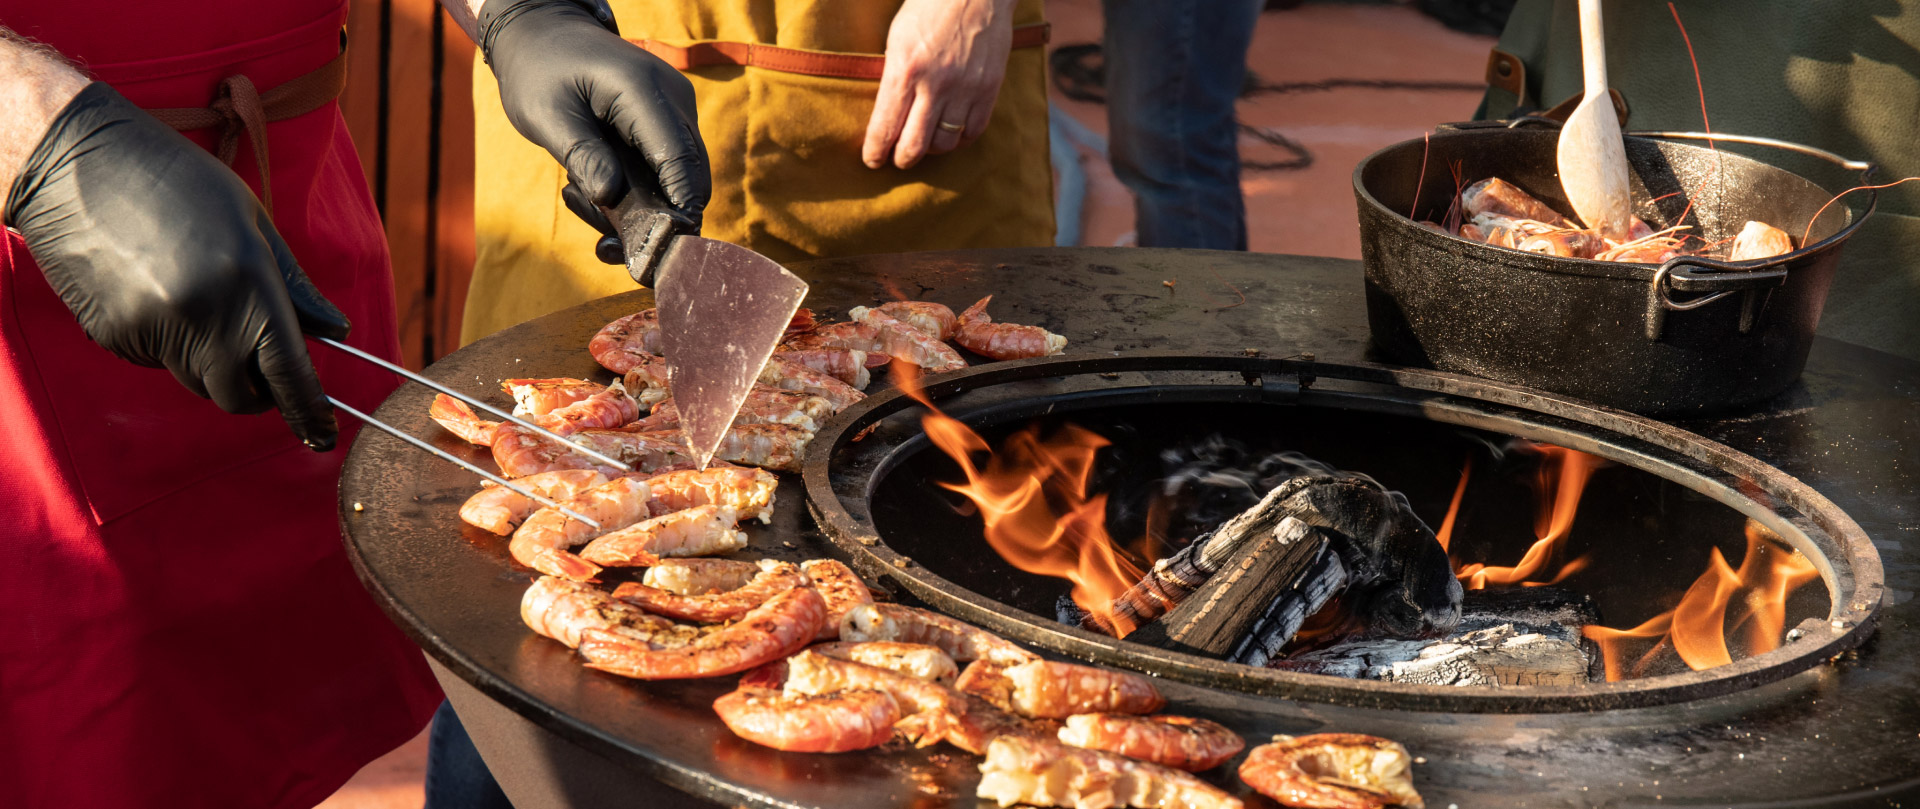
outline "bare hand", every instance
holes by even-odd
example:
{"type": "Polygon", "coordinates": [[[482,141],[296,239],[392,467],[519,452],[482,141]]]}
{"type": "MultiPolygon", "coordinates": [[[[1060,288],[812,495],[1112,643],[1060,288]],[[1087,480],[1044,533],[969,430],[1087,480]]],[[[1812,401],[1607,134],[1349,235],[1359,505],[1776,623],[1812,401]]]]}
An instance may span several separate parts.
{"type": "Polygon", "coordinates": [[[894,18],[889,31],[884,71],[863,149],[863,159],[868,168],[881,168],[891,158],[894,165],[905,170],[927,155],[948,153],[979,138],[988,124],[1005,72],[1012,41],[1011,0],[906,0],[894,18]]]}

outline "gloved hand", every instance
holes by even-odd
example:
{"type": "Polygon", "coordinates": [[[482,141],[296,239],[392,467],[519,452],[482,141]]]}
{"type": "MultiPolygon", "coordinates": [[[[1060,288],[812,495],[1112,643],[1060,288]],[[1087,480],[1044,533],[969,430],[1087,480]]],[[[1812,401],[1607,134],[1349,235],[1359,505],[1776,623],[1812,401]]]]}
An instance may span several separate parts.
{"type": "Polygon", "coordinates": [[[20,232],[47,279],[92,340],[123,358],[140,365],[167,368],[183,386],[232,413],[253,413],[277,406],[296,436],[318,452],[332,449],[338,435],[335,419],[307,353],[301,332],[342,339],[351,327],[344,315],[321,295],[300,268],[248,186],[217,159],[141,110],[103,83],[93,83],[82,90],[54,120],[20,172],[6,197],[6,222],[20,232]]]}
{"type": "Polygon", "coordinates": [[[479,14],[480,46],[497,78],[506,115],[521,134],[547,150],[567,170],[569,182],[562,195],[569,208],[604,234],[595,252],[602,260],[616,265],[623,260],[613,227],[595,206],[618,204],[629,188],[622,169],[636,177],[656,177],[663,200],[697,226],[711,191],[708,157],[697,128],[695,103],[690,81],[663,61],[619,37],[610,12],[604,13],[604,23],[582,6],[567,0],[488,0],[479,14]]]}

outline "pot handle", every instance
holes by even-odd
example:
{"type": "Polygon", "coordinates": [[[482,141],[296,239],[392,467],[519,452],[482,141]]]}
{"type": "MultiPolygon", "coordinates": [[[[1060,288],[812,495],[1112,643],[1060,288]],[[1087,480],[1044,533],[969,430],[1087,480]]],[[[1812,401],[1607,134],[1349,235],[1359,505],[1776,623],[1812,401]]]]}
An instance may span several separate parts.
{"type": "Polygon", "coordinates": [[[1660,340],[1668,311],[1688,311],[1706,306],[1736,293],[1744,293],[1739,329],[1742,334],[1750,331],[1765,306],[1773,288],[1780,286],[1787,280],[1788,272],[1784,264],[1755,269],[1752,262],[1731,263],[1698,256],[1683,255],[1674,257],[1661,265],[1650,283],[1646,326],[1649,339],[1660,340]],[[1685,301],[1674,301],[1670,291],[1708,293],[1685,301]]]}
{"type": "Polygon", "coordinates": [[[1623,135],[1638,137],[1687,140],[1721,141],[1770,147],[1798,153],[1826,160],[1849,170],[1861,172],[1862,183],[1866,182],[1878,169],[1877,165],[1869,161],[1853,160],[1829,151],[1811,146],[1767,137],[1676,131],[1627,131],[1623,135]]]}

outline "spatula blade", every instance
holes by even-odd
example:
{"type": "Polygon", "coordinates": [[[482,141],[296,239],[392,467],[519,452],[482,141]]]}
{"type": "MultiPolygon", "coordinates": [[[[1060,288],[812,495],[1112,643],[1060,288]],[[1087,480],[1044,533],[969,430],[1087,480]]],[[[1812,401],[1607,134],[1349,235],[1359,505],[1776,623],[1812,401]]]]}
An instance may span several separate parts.
{"type": "Polygon", "coordinates": [[[656,293],[663,352],[670,374],[669,387],[688,444],[700,468],[706,467],[808,291],[807,285],[776,262],[740,246],[698,237],[683,236],[673,239],[658,267],[656,293]]]}

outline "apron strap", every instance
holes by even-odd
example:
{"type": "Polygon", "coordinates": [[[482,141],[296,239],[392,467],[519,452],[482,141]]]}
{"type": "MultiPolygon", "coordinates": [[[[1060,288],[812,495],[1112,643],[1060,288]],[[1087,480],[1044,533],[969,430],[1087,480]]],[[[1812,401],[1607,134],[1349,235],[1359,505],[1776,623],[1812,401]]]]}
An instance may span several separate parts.
{"type": "Polygon", "coordinates": [[[273,207],[265,124],[299,116],[319,108],[338,97],[345,88],[347,79],[347,55],[344,44],[340,54],[323,66],[261,93],[247,76],[236,74],[223,79],[212,103],[207,107],[157,109],[148,112],[163,123],[177,130],[186,131],[218,127],[221,131],[218,157],[230,167],[237,155],[240,135],[245,132],[252,144],[260,177],[263,204],[271,217],[273,207]]]}
{"type": "MultiPolygon", "coordinates": [[[[750,66],[781,72],[814,76],[878,81],[882,76],[885,64],[885,55],[822,52],[735,41],[704,41],[681,46],[648,39],[636,39],[631,41],[680,71],[716,66],[750,66]]],[[[1050,23],[1014,27],[1011,44],[1014,49],[1044,46],[1050,39],[1050,23]]]]}

